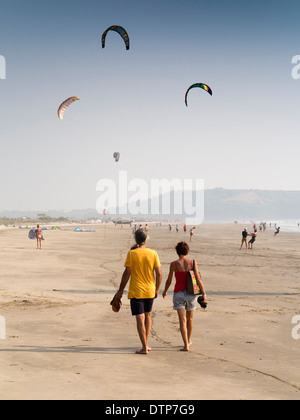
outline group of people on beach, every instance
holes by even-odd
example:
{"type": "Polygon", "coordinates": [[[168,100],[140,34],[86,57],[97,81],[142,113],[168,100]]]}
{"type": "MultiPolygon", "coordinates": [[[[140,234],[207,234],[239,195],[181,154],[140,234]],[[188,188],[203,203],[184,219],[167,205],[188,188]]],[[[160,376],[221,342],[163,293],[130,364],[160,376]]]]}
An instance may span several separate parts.
{"type": "MultiPolygon", "coordinates": [[[[258,233],[255,223],[253,226],[253,231],[252,233],[248,233],[247,228],[244,229],[242,233],[242,239],[241,243],[240,250],[242,249],[244,244],[246,249],[253,249],[253,245],[256,240],[258,233]],[[248,236],[251,236],[251,239],[248,244],[248,236]]],[[[277,227],[276,223],[275,225],[275,229],[274,236],[277,236],[280,232],[280,227],[277,227]]],[[[266,223],[261,223],[260,226],[260,230],[266,231],[266,223]]]]}
{"type": "MultiPolygon", "coordinates": [[[[192,243],[193,239],[194,232],[196,228],[194,227],[192,228],[191,228],[189,232],[190,236],[190,243],[191,241],[192,243]]],[[[183,227],[184,233],[188,232],[187,231],[187,227],[186,223],[183,227]]],[[[172,226],[170,223],[168,226],[170,233],[172,230],[172,226]]],[[[177,233],[179,233],[179,228],[177,224],[175,227],[177,233]]]]}
{"type": "MultiPolygon", "coordinates": [[[[154,300],[158,297],[162,279],[162,275],[161,264],[157,252],[151,249],[147,248],[148,235],[144,229],[138,229],[135,233],[135,238],[136,244],[128,253],[125,263],[125,268],[119,288],[114,298],[114,300],[119,306],[126,286],[129,281],[128,297],[130,300],[131,311],[132,315],[136,317],[137,329],[142,346],[142,348],[135,353],[147,355],[151,348],[148,343],[152,321],[151,316],[154,300]]],[[[197,305],[197,295],[187,294],[187,281],[189,272],[193,271],[202,295],[200,298],[202,308],[207,304],[205,289],[197,266],[197,262],[189,259],[188,257],[190,249],[186,242],[179,242],[175,248],[178,258],[170,264],[170,268],[169,273],[162,296],[165,300],[174,276],[176,280],[173,298],[173,307],[177,312],[184,346],[181,351],[189,351],[193,327],[193,315],[197,305]]]]}
{"type": "MultiPolygon", "coordinates": [[[[137,225],[134,225],[132,232],[134,235],[137,231],[138,230],[144,230],[148,233],[149,232],[149,228],[147,224],[146,224],[144,228],[142,224],[140,224],[138,228],[137,225]]],[[[196,227],[192,227],[189,231],[190,238],[190,242],[193,242],[194,230],[195,232],[196,227]]],[[[170,223],[168,226],[169,233],[170,232],[173,230],[173,227],[170,223]]],[[[184,224],[183,229],[184,233],[187,233],[187,226],[188,225],[184,224]]],[[[175,226],[175,229],[178,234],[179,232],[179,227],[177,223],[175,226]]]]}

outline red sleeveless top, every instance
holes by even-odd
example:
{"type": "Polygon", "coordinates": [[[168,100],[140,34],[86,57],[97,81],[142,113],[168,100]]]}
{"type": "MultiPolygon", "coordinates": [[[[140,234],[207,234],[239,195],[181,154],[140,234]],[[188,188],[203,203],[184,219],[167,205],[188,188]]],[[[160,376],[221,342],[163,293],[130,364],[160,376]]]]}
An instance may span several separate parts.
{"type": "MultiPolygon", "coordinates": [[[[187,278],[188,272],[186,271],[175,271],[175,276],[176,282],[175,286],[174,293],[187,291],[186,290],[187,286],[187,278]]],[[[178,261],[176,261],[177,269],[179,266],[181,267],[178,261]]],[[[193,266],[193,261],[188,262],[191,264],[191,270],[193,266]]]]}

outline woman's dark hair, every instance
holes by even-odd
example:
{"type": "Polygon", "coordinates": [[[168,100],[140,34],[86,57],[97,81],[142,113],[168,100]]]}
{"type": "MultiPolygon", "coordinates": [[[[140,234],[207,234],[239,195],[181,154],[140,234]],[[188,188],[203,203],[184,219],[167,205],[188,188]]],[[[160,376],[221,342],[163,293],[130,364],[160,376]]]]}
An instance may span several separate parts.
{"type": "Polygon", "coordinates": [[[133,250],[138,248],[145,243],[148,237],[147,233],[143,230],[142,229],[138,229],[135,233],[135,237],[136,245],[135,245],[130,249],[133,250]]]}
{"type": "Polygon", "coordinates": [[[183,255],[184,256],[188,255],[190,249],[188,244],[185,242],[181,242],[177,244],[176,248],[175,248],[178,255],[179,256],[183,255]]]}

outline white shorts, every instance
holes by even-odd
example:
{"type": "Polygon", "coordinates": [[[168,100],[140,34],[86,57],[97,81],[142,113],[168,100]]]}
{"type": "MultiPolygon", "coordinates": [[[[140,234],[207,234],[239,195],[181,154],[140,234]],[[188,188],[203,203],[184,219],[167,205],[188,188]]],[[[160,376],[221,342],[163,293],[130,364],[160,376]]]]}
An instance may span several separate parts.
{"type": "Polygon", "coordinates": [[[175,310],[182,309],[186,309],[186,311],[192,311],[196,310],[197,302],[197,296],[192,295],[185,292],[175,292],[173,296],[173,307],[175,310]]]}

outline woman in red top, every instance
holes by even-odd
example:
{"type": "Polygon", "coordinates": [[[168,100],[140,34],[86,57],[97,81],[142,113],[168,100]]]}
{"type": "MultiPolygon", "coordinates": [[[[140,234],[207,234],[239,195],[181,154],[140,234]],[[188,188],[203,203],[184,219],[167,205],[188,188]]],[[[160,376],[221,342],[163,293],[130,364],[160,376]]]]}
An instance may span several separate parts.
{"type": "Polygon", "coordinates": [[[189,251],[189,245],[185,242],[181,242],[177,244],[176,249],[179,259],[171,263],[169,276],[166,282],[165,289],[163,293],[163,298],[166,299],[168,289],[171,285],[173,277],[173,274],[175,274],[176,281],[173,298],[173,305],[175,310],[177,310],[180,324],[180,329],[184,344],[182,351],[189,351],[189,347],[192,343],[191,338],[193,326],[193,315],[196,308],[197,296],[186,293],[188,271],[195,269],[194,270],[196,279],[204,298],[204,303],[206,303],[206,296],[204,286],[198,271],[197,264],[187,258],[189,251]]]}

